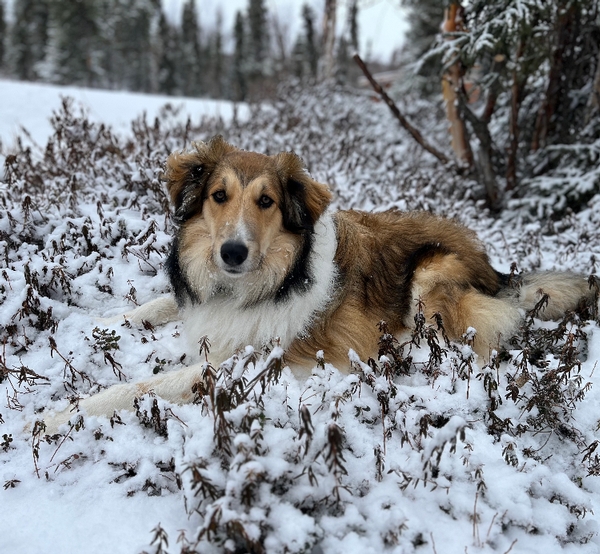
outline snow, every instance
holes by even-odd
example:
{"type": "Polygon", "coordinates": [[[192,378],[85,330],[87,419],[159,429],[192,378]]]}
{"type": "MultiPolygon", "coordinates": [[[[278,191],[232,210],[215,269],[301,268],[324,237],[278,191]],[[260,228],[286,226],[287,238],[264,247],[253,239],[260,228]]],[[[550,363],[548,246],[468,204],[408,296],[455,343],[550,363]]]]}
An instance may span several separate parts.
{"type": "MultiPolygon", "coordinates": [[[[71,395],[85,396],[125,379],[132,381],[187,365],[191,357],[178,322],[151,329],[101,321],[168,292],[168,283],[161,268],[168,247],[170,227],[162,213],[157,174],[167,151],[183,146],[163,116],[164,135],[154,141],[151,131],[129,149],[130,121],[145,110],[151,122],[167,98],[1,81],[0,131],[6,148],[23,124],[42,149],[33,151],[40,159],[51,130],[46,119],[59,108],[61,93],[83,100],[94,120],[112,125],[120,139],[109,138],[95,126],[85,132],[76,121],[64,126],[98,158],[62,159],[74,145],[57,143],[47,171],[56,170],[40,188],[23,178],[0,184],[0,330],[7,340],[0,352],[1,397],[0,418],[0,552],[123,553],[159,552],[156,528],[166,531],[171,554],[187,546],[203,553],[245,551],[258,543],[270,552],[362,553],[595,553],[599,551],[600,476],[593,470],[600,398],[600,329],[594,320],[581,324],[581,365],[564,376],[562,392],[573,397],[589,382],[591,386],[582,399],[574,399],[556,427],[533,427],[543,404],[527,405],[540,381],[567,361],[565,338],[557,339],[560,348],[544,353],[547,369],[525,361],[522,345],[512,345],[512,360],[481,368],[467,345],[450,348],[441,364],[430,364],[428,348],[409,347],[413,360],[405,374],[389,377],[384,370],[394,359],[387,351],[376,369],[350,352],[348,365],[363,371],[353,374],[327,364],[327,351],[315,353],[315,369],[305,382],[285,368],[276,383],[264,375],[283,353],[276,347],[266,356],[247,348],[218,375],[216,386],[231,407],[220,412],[203,395],[197,404],[179,406],[145,396],[137,413],[123,411],[112,419],[87,417],[84,428],[64,428],[65,436],[47,440],[32,427],[43,409],[64,410],[71,395]],[[259,383],[244,398],[234,397],[255,377],[259,383]],[[491,398],[503,401],[494,411],[497,428],[489,422],[491,398]],[[506,395],[513,380],[519,380],[518,402],[506,395]],[[120,156],[100,155],[102,145],[112,145],[120,156]],[[526,363],[530,377],[527,381],[517,365],[526,363]],[[40,378],[18,373],[29,369],[40,378]],[[158,406],[160,423],[151,418],[158,406]],[[108,351],[121,370],[106,359],[108,351]]],[[[525,212],[515,212],[510,220],[492,219],[455,183],[451,192],[443,188],[445,176],[403,136],[382,107],[363,99],[316,92],[306,96],[284,95],[278,107],[255,112],[246,125],[232,122],[233,105],[223,102],[180,100],[186,105],[172,126],[189,112],[197,123],[202,115],[217,115],[227,121],[198,125],[199,139],[220,131],[241,147],[264,151],[297,150],[317,179],[333,184],[336,207],[380,210],[391,206],[427,209],[462,219],[481,235],[496,268],[508,272],[513,259],[524,269],[570,269],[584,273],[596,271],[600,221],[597,197],[584,210],[553,223],[532,222],[525,212]],[[297,110],[304,114],[304,125],[292,124],[297,110]]],[[[535,329],[556,330],[556,324],[535,322],[535,329]]]]}
{"type": "Polygon", "coordinates": [[[227,121],[232,118],[235,110],[239,109],[238,115],[243,118],[248,108],[244,105],[236,107],[233,103],[225,101],[155,95],[118,91],[111,91],[69,86],[58,86],[39,83],[29,83],[0,79],[0,91],[2,98],[0,105],[0,140],[5,147],[10,149],[18,136],[22,136],[22,129],[25,129],[37,145],[44,145],[52,131],[50,117],[54,111],[60,108],[62,97],[72,98],[88,112],[90,120],[103,123],[112,127],[118,133],[130,131],[132,121],[145,113],[151,124],[165,105],[169,104],[179,111],[179,118],[184,121],[189,116],[193,122],[198,122],[204,117],[220,117],[227,121]]]}

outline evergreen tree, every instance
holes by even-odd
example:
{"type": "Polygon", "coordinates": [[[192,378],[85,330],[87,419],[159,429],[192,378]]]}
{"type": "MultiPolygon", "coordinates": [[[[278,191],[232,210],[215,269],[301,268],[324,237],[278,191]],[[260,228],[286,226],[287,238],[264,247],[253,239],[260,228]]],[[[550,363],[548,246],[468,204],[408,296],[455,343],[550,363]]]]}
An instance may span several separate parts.
{"type": "Polygon", "coordinates": [[[24,80],[34,80],[39,77],[40,69],[39,65],[44,58],[48,42],[50,0],[20,0],[13,4],[14,19],[10,35],[10,64],[14,75],[18,78],[24,80]]]}
{"type": "MultiPolygon", "coordinates": [[[[448,75],[453,68],[458,68],[456,83],[458,114],[474,137],[467,137],[476,153],[475,168],[485,184],[489,205],[498,208],[505,196],[526,194],[523,183],[534,180],[541,170],[571,163],[589,167],[597,158],[593,145],[600,127],[597,116],[590,120],[590,97],[600,57],[599,25],[600,21],[600,0],[559,0],[552,2],[537,0],[473,0],[457,10],[448,9],[447,14],[456,13],[460,22],[460,33],[446,33],[436,49],[444,52],[443,62],[448,75]]],[[[574,179],[555,179],[556,187],[561,187],[561,195],[571,199],[571,209],[576,209],[586,198],[574,179]]],[[[590,188],[597,190],[600,185],[597,180],[590,188]]],[[[565,169],[565,176],[573,171],[565,169]]]]}
{"type": "Polygon", "coordinates": [[[246,99],[247,93],[246,67],[245,66],[246,56],[245,58],[246,44],[245,27],[244,18],[241,12],[237,10],[234,27],[234,35],[235,47],[233,57],[233,81],[235,93],[234,94],[234,100],[242,101],[246,99]]]}
{"type": "Polygon", "coordinates": [[[269,51],[268,12],[264,0],[249,0],[247,17],[248,21],[248,64],[250,76],[253,80],[265,75],[267,71],[266,63],[269,51]]]}
{"type": "Polygon", "coordinates": [[[302,15],[305,38],[304,41],[306,62],[308,65],[309,73],[312,78],[316,79],[318,70],[319,54],[317,44],[318,43],[315,31],[315,14],[309,4],[305,3],[302,8],[302,15]]]}
{"type": "Polygon", "coordinates": [[[158,90],[164,94],[174,95],[180,92],[178,71],[179,51],[179,40],[178,31],[176,27],[168,22],[163,11],[161,10],[158,26],[158,34],[159,46],[157,54],[158,80],[158,90]]]}
{"type": "Polygon", "coordinates": [[[222,13],[218,11],[216,26],[215,30],[211,37],[209,44],[208,56],[211,61],[212,65],[210,73],[212,84],[212,95],[217,98],[224,98],[224,86],[223,77],[225,73],[224,69],[225,59],[224,61],[222,22],[222,13]]]}
{"type": "Polygon", "coordinates": [[[51,13],[50,42],[45,72],[54,81],[65,84],[77,84],[87,86],[97,86],[103,84],[103,58],[102,39],[99,26],[102,4],[94,0],[52,0],[51,5],[51,13]]]}
{"type": "Polygon", "coordinates": [[[441,70],[441,53],[428,53],[435,43],[440,33],[440,26],[444,18],[444,3],[437,0],[402,0],[402,4],[407,8],[407,17],[409,24],[409,28],[406,34],[405,45],[402,52],[402,64],[414,64],[406,82],[413,88],[427,95],[440,94],[439,77],[441,70]]]}
{"type": "Polygon", "coordinates": [[[204,71],[200,37],[201,32],[197,13],[195,0],[189,0],[183,5],[182,19],[181,42],[181,72],[182,92],[188,96],[197,96],[201,95],[203,91],[202,84],[202,77],[204,71]]]}
{"type": "Polygon", "coordinates": [[[155,75],[152,52],[152,27],[157,17],[158,12],[155,0],[106,0],[104,14],[99,21],[99,27],[102,40],[102,66],[105,72],[104,83],[112,88],[123,88],[129,90],[149,92],[156,88],[155,75]]]}

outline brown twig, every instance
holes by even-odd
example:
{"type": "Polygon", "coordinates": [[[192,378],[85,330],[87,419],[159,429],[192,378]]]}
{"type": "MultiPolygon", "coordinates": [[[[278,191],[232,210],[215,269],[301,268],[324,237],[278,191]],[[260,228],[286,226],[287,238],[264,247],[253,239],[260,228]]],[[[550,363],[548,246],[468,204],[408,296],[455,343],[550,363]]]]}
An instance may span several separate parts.
{"type": "Polygon", "coordinates": [[[416,142],[422,147],[438,159],[442,164],[449,164],[449,159],[443,153],[427,142],[418,129],[412,126],[400,111],[395,103],[387,94],[378,82],[375,80],[365,64],[358,54],[354,54],[353,58],[356,63],[361,69],[373,88],[385,102],[403,127],[407,130],[416,142]]]}

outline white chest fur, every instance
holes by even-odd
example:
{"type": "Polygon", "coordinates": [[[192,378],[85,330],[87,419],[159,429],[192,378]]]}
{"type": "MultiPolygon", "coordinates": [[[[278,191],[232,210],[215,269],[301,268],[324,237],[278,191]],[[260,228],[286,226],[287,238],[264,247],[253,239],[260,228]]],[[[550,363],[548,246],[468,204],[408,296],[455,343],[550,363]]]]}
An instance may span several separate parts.
{"type": "Polygon", "coordinates": [[[271,300],[264,300],[248,308],[244,302],[231,296],[213,297],[200,304],[187,307],[182,311],[185,333],[190,345],[190,354],[197,354],[199,347],[198,342],[206,335],[211,345],[211,354],[210,358],[213,363],[220,363],[229,357],[238,349],[250,344],[257,349],[276,337],[285,350],[297,336],[301,336],[308,331],[316,315],[325,308],[331,298],[337,274],[334,258],[337,245],[335,227],[330,214],[324,214],[315,225],[313,248],[309,259],[313,281],[307,292],[294,292],[287,298],[278,302],[271,300]]]}

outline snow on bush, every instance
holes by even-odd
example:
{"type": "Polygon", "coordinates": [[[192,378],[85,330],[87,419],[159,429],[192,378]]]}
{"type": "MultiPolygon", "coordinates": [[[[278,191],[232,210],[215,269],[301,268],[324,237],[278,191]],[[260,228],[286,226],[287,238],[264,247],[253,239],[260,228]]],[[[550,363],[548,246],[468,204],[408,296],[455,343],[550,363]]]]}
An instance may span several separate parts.
{"type": "MultiPolygon", "coordinates": [[[[377,209],[424,209],[459,218],[479,232],[499,270],[570,269],[586,274],[596,273],[600,249],[598,195],[580,213],[565,211],[561,219],[531,221],[529,208],[493,220],[473,197],[474,183],[453,174],[416,149],[378,103],[347,92],[285,88],[275,104],[255,107],[247,122],[206,120],[199,127],[177,124],[167,110],[155,122],[133,121],[130,136],[116,136],[106,127],[88,121],[67,99],[52,121],[55,131],[43,152],[32,151],[24,143],[6,158],[6,172],[0,188],[0,337],[0,375],[5,401],[0,418],[0,463],[4,485],[1,541],[13,552],[39,552],[49,532],[64,552],[269,552],[587,552],[597,552],[600,477],[597,363],[600,357],[598,314],[588,306],[556,323],[542,323],[530,312],[519,333],[484,366],[471,350],[472,332],[460,344],[447,341],[442,321],[427,321],[418,313],[412,335],[402,344],[389,334],[382,321],[379,359],[361,360],[351,351],[347,368],[328,365],[326,352],[315,353],[315,368],[307,382],[292,376],[276,343],[261,353],[248,348],[217,368],[210,364],[210,344],[199,344],[199,352],[185,352],[178,323],[158,328],[103,324],[98,318],[115,315],[170,290],[162,270],[173,226],[160,174],[167,153],[218,133],[239,147],[269,153],[292,149],[302,156],[314,177],[333,186],[336,208],[377,209]],[[186,366],[198,357],[205,362],[205,383],[196,386],[194,404],[177,407],[149,394],[137,400],[132,412],[115,413],[108,419],[75,415],[60,435],[46,435],[42,410],[62,410],[107,386],[186,366]],[[57,515],[37,522],[40,532],[22,533],[14,523],[35,517],[47,497],[74,509],[90,539],[77,535],[77,526],[57,515]],[[97,508],[110,523],[99,536],[91,532],[97,508]],[[133,510],[134,518],[108,516],[133,510]]],[[[591,276],[589,285],[598,292],[599,281],[591,276]]]]}

